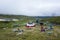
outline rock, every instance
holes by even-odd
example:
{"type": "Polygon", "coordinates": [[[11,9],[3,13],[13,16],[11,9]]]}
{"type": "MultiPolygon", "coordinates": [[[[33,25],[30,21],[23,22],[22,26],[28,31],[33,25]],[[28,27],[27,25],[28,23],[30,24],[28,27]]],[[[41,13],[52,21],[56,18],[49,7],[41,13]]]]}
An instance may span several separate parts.
{"type": "Polygon", "coordinates": [[[2,28],[5,30],[6,30],[6,28],[2,28]]]}
{"type": "Polygon", "coordinates": [[[20,35],[24,33],[22,32],[20,32],[15,35],[20,35]]]}
{"type": "Polygon", "coordinates": [[[14,32],[15,32],[19,31],[16,29],[11,30],[14,32]]]}

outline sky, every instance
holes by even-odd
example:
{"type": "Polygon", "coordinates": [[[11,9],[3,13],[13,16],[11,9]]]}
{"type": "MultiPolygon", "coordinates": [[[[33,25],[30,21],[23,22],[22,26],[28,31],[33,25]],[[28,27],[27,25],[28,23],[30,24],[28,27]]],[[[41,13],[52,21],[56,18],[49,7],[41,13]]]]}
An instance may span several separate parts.
{"type": "Polygon", "coordinates": [[[56,16],[60,16],[60,0],[0,0],[0,14],[9,14],[18,15],[22,15],[35,16],[54,16],[52,15],[56,16]]]}

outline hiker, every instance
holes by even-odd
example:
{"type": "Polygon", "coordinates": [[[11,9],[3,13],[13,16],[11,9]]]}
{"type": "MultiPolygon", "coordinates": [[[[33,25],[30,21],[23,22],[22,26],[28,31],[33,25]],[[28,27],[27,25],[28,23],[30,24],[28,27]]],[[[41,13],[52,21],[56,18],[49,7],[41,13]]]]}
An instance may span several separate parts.
{"type": "Polygon", "coordinates": [[[53,30],[52,25],[52,24],[47,21],[46,23],[46,27],[45,30],[49,32],[47,32],[49,36],[50,35],[53,33],[52,28],[53,30]]]}
{"type": "Polygon", "coordinates": [[[17,35],[19,35],[23,34],[24,30],[18,28],[18,32],[17,35]]]}
{"type": "Polygon", "coordinates": [[[45,32],[44,23],[42,21],[40,24],[41,28],[41,32],[45,32]]]}
{"type": "Polygon", "coordinates": [[[45,31],[46,29],[47,31],[50,30],[50,23],[47,21],[45,25],[46,25],[45,31]]]}
{"type": "Polygon", "coordinates": [[[39,20],[37,18],[36,23],[39,23],[39,20]]]}
{"type": "Polygon", "coordinates": [[[19,27],[18,30],[17,28],[18,32],[20,31],[19,27]]]}
{"type": "Polygon", "coordinates": [[[53,26],[54,25],[50,24],[50,28],[52,31],[53,27],[53,26]]]}

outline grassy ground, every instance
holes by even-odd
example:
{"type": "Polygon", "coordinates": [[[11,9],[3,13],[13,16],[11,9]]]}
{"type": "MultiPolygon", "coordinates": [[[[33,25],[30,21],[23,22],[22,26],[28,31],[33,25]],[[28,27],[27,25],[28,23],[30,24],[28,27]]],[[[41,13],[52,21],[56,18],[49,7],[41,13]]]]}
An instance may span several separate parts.
{"type": "Polygon", "coordinates": [[[26,28],[24,25],[23,27],[19,27],[19,28],[24,30],[23,34],[19,35],[15,35],[18,33],[12,31],[13,28],[8,28],[4,30],[2,29],[0,29],[0,40],[60,40],[60,30],[59,32],[60,28],[55,26],[53,32],[52,30],[53,33],[49,35],[46,33],[49,31],[44,32],[40,32],[40,26],[33,27],[31,30],[26,28]]]}
{"type": "MultiPolygon", "coordinates": [[[[17,22],[12,22],[6,23],[0,22],[0,40],[60,40],[60,26],[54,26],[54,29],[52,31],[52,35],[51,33],[50,35],[46,33],[50,31],[42,32],[40,32],[40,26],[36,25],[38,26],[32,28],[31,30],[27,29],[24,25],[22,25],[18,28],[25,30],[24,31],[23,34],[19,35],[17,35],[17,32],[13,32],[12,30],[13,28],[13,24],[17,24],[21,25],[20,24],[24,24],[30,21],[36,22],[35,21],[37,20],[34,18],[22,16],[17,16],[19,17],[15,16],[3,16],[8,18],[12,17],[10,18],[14,17],[12,18],[17,18],[21,20],[17,22]],[[4,30],[2,28],[4,27],[8,27],[8,28],[4,30]],[[20,19],[21,17],[22,19],[23,20],[20,19]]],[[[49,19],[50,18],[46,19],[45,18],[45,22],[47,20],[55,23],[56,22],[60,23],[58,22],[60,21],[59,18],[55,18],[57,19],[53,18],[49,19]]],[[[0,16],[2,16],[1,14],[0,16]]]]}

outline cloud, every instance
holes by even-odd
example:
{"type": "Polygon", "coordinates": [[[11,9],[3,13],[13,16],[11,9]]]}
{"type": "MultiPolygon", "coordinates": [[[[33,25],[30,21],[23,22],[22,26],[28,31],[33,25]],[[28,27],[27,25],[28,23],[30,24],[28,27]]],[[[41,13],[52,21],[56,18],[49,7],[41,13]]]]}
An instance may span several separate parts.
{"type": "Polygon", "coordinates": [[[60,0],[0,0],[0,13],[4,14],[8,13],[6,14],[14,14],[19,15],[23,15],[36,16],[51,16],[54,12],[56,15],[60,15],[59,13],[60,13],[59,9],[60,11],[60,0]]]}

